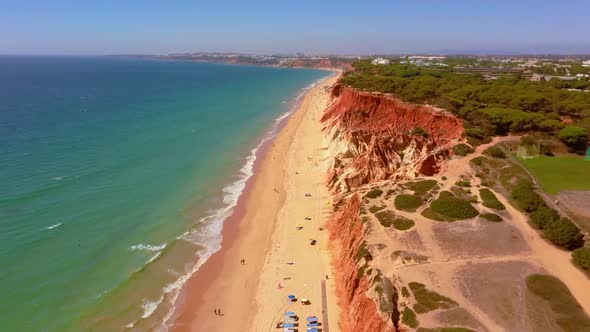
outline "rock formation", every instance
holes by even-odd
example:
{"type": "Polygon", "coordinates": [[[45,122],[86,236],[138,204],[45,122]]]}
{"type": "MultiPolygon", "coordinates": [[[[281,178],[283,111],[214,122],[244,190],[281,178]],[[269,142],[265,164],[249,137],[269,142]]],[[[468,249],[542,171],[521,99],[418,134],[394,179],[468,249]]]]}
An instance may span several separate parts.
{"type": "Polygon", "coordinates": [[[405,103],[388,95],[362,92],[337,84],[332,91],[333,102],[323,115],[322,121],[332,137],[331,147],[334,160],[329,172],[329,186],[333,191],[346,192],[372,182],[407,177],[411,178],[420,175],[434,175],[441,170],[443,160],[448,156],[451,146],[460,139],[463,130],[461,120],[443,110],[425,105],[414,105],[405,103]]]}
{"type": "Polygon", "coordinates": [[[332,249],[338,253],[333,259],[334,270],[339,272],[336,275],[336,289],[342,311],[340,318],[340,330],[344,332],[365,332],[396,331],[390,318],[379,311],[376,302],[366,294],[370,287],[370,280],[363,274],[359,273],[359,262],[368,258],[359,256],[364,236],[365,230],[358,214],[361,201],[359,195],[355,194],[350,198],[340,202],[344,206],[333,215],[328,225],[332,249]]]}
{"type": "Polygon", "coordinates": [[[425,105],[410,105],[388,95],[362,92],[336,84],[332,91],[332,103],[326,110],[321,120],[324,124],[324,130],[329,133],[331,140],[328,148],[334,159],[328,173],[329,189],[342,194],[335,204],[335,211],[327,225],[330,235],[338,297],[341,308],[340,330],[346,332],[381,332],[397,330],[400,314],[398,307],[398,294],[390,281],[380,276],[380,271],[364,272],[372,258],[365,246],[366,229],[359,215],[362,202],[356,190],[360,187],[381,181],[415,177],[421,175],[434,175],[442,170],[443,162],[451,152],[451,147],[460,140],[463,129],[461,121],[446,111],[425,105]],[[385,280],[388,284],[378,281],[385,280]]]}

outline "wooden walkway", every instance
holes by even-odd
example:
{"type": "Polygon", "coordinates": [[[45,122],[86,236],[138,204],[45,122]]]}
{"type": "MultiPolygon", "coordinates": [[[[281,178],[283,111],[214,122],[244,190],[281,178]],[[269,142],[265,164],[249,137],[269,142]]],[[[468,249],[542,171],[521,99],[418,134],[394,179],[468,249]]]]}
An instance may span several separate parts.
{"type": "Polygon", "coordinates": [[[327,303],[326,287],[324,278],[321,281],[321,291],[322,311],[322,331],[325,332],[329,332],[328,312],[327,303]]]}

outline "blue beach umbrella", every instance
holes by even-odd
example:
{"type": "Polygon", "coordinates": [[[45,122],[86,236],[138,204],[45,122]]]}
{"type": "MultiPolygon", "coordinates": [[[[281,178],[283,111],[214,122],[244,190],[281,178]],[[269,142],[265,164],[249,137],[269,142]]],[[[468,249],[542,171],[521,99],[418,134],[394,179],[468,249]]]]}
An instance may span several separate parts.
{"type": "Polygon", "coordinates": [[[289,317],[294,316],[295,316],[295,313],[291,311],[287,311],[289,312],[285,312],[284,315],[289,317]]]}

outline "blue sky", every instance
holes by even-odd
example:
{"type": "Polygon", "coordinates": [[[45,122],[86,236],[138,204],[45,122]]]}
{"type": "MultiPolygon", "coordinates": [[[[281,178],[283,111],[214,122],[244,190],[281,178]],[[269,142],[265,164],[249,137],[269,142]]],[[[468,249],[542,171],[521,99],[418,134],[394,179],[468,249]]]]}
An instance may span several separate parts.
{"type": "Polygon", "coordinates": [[[0,0],[0,54],[106,54],[145,53],[156,54],[195,51],[232,51],[248,53],[288,53],[292,52],[356,54],[431,52],[448,51],[455,52],[590,53],[590,1],[582,0],[493,1],[475,0],[466,1],[440,0],[372,1],[287,0],[261,1],[101,0],[97,1],[39,0],[0,0]]]}

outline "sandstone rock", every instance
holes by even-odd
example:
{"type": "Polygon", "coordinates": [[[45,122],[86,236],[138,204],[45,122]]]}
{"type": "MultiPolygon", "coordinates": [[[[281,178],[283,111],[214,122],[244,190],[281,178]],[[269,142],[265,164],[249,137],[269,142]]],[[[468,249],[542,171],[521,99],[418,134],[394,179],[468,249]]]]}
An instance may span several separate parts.
{"type": "Polygon", "coordinates": [[[333,140],[330,147],[335,158],[328,175],[330,189],[339,192],[346,192],[358,187],[372,182],[400,178],[413,178],[420,175],[433,175],[441,171],[443,161],[451,152],[451,147],[460,140],[463,129],[461,120],[444,110],[424,105],[414,105],[403,102],[388,95],[362,92],[340,85],[335,85],[331,94],[333,101],[320,120],[324,123],[324,130],[329,131],[333,140]]]}

